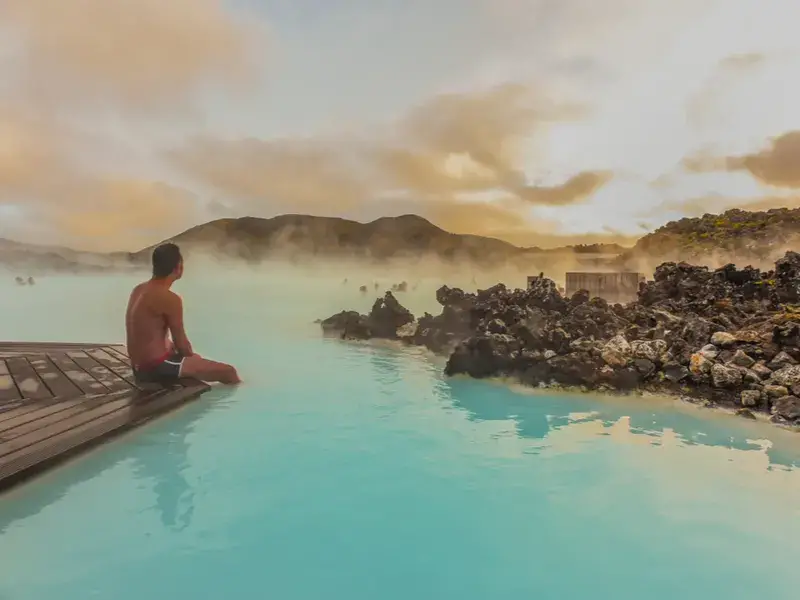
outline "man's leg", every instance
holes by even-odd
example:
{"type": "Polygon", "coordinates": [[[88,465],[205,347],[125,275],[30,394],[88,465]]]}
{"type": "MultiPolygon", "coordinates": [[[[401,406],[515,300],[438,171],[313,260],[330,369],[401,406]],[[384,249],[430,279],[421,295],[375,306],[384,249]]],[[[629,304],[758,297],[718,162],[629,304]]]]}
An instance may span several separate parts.
{"type": "Polygon", "coordinates": [[[218,382],[226,384],[236,384],[241,382],[241,381],[235,368],[228,364],[214,361],[206,359],[197,354],[184,358],[180,374],[183,377],[190,377],[209,382],[218,382]]]}

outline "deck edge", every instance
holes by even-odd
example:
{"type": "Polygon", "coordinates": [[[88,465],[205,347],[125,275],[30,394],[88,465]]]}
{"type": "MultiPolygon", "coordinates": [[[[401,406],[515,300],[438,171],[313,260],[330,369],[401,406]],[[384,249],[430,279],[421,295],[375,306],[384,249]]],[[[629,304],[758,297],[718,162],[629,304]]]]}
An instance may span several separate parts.
{"type": "Polygon", "coordinates": [[[198,399],[212,387],[207,384],[199,381],[195,385],[178,388],[169,393],[158,396],[149,401],[132,400],[130,405],[118,412],[128,411],[127,418],[118,424],[108,427],[103,423],[99,423],[93,436],[90,431],[71,439],[67,432],[63,440],[33,452],[30,456],[19,458],[19,468],[10,467],[8,473],[0,473],[0,495],[54,469],[124,434],[135,430],[149,422],[176,410],[198,399]]]}

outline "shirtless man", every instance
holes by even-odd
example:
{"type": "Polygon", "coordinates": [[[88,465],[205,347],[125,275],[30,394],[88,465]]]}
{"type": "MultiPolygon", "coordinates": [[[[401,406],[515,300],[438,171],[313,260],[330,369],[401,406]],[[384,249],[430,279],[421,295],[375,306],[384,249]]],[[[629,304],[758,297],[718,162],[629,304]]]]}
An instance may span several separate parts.
{"type": "Polygon", "coordinates": [[[127,347],[136,379],[143,381],[167,383],[176,381],[182,377],[190,377],[209,382],[219,382],[227,384],[237,384],[241,382],[235,368],[228,364],[212,361],[195,354],[184,329],[182,299],[169,288],[183,275],[183,260],[178,246],[172,243],[165,243],[155,249],[152,256],[153,274],[151,279],[136,286],[131,293],[126,314],[127,347]]]}

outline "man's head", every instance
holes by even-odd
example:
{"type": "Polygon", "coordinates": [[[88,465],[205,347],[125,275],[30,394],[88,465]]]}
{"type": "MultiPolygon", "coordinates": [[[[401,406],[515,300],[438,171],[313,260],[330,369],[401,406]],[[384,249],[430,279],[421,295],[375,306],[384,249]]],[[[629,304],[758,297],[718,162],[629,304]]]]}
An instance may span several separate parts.
{"type": "Polygon", "coordinates": [[[174,280],[180,279],[183,272],[183,259],[179,247],[173,243],[165,243],[155,248],[152,255],[153,274],[153,278],[158,279],[165,279],[170,278],[174,280]]]}

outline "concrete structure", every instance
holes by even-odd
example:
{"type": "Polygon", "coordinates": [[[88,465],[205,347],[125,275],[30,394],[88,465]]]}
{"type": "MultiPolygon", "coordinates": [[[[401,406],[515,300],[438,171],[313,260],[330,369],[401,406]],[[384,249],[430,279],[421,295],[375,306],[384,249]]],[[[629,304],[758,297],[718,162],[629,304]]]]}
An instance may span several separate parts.
{"type": "MultiPolygon", "coordinates": [[[[592,297],[598,296],[610,302],[628,302],[636,299],[639,284],[645,281],[645,275],[635,272],[567,272],[566,277],[565,293],[568,298],[581,289],[588,291],[592,297]]],[[[528,277],[528,286],[531,282],[535,277],[528,277]]]]}

